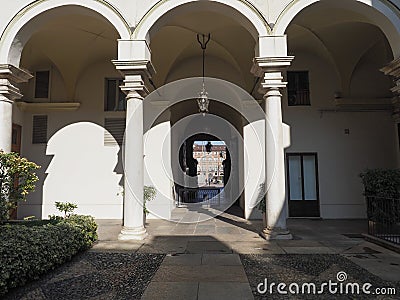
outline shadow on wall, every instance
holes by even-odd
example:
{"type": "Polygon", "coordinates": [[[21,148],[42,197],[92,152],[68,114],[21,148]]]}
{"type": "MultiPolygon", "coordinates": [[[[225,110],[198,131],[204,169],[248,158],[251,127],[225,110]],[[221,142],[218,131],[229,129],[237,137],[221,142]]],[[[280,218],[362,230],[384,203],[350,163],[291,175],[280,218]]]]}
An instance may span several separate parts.
{"type": "Polygon", "coordinates": [[[52,136],[48,143],[46,154],[54,156],[46,171],[47,175],[43,187],[43,201],[42,216],[47,218],[47,215],[57,213],[54,206],[55,201],[72,202],[78,205],[77,214],[89,214],[100,219],[122,219],[122,211],[123,199],[121,183],[123,170],[121,163],[120,147],[116,143],[112,146],[104,146],[104,128],[96,124],[87,122],[80,122],[64,127],[52,136]]]}

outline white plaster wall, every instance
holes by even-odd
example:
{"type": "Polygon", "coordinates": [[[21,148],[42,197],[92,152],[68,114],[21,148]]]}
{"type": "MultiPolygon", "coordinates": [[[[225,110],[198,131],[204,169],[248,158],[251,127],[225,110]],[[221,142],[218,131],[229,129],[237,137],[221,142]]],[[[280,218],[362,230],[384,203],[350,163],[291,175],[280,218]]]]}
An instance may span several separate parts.
{"type": "MultiPolygon", "coordinates": [[[[13,104],[13,108],[12,117],[13,123],[17,124],[21,126],[25,125],[24,124],[24,115],[22,111],[18,108],[15,102],[13,104]]],[[[21,141],[22,143],[22,140],[21,141]]]]}
{"type": "Polygon", "coordinates": [[[144,138],[144,162],[145,172],[144,185],[153,186],[157,189],[157,194],[155,199],[145,204],[150,212],[148,216],[149,219],[159,219],[157,218],[167,219],[171,219],[171,212],[175,205],[172,194],[172,188],[173,184],[172,180],[171,157],[171,141],[170,122],[166,121],[155,126],[145,133],[144,138]]]}
{"type": "Polygon", "coordinates": [[[245,205],[244,210],[246,219],[259,219],[262,217],[261,212],[258,208],[258,203],[260,200],[260,185],[265,182],[265,120],[258,120],[245,125],[243,130],[244,140],[244,169],[245,205]]]}
{"type": "Polygon", "coordinates": [[[389,112],[329,112],[321,113],[318,109],[329,108],[334,108],[333,95],[338,85],[337,78],[334,72],[328,63],[319,57],[298,52],[290,70],[309,70],[311,106],[307,107],[288,107],[285,93],[283,104],[283,121],[290,126],[291,136],[291,145],[286,149],[286,153],[295,152],[317,152],[318,156],[320,206],[322,218],[365,218],[365,204],[363,196],[363,187],[358,175],[367,168],[394,168],[397,164],[397,150],[394,127],[394,121],[389,112]],[[346,135],[344,130],[349,128],[350,134],[346,135]]]}
{"type": "MultiPolygon", "coordinates": [[[[18,208],[18,217],[20,218],[30,215],[46,218],[50,214],[56,213],[54,205],[55,201],[66,201],[78,204],[77,213],[90,214],[97,218],[108,219],[118,219],[122,218],[122,155],[118,146],[104,146],[104,118],[112,116],[120,117],[122,113],[104,113],[104,77],[115,78],[119,76],[111,62],[103,62],[90,66],[79,79],[76,91],[76,100],[82,104],[77,111],[48,112],[48,145],[35,145],[31,144],[32,134],[32,113],[24,113],[24,119],[22,153],[26,157],[42,166],[38,173],[40,180],[37,185],[36,191],[29,196],[29,200],[18,208]]],[[[61,79],[55,76],[55,80],[61,79]]]]}

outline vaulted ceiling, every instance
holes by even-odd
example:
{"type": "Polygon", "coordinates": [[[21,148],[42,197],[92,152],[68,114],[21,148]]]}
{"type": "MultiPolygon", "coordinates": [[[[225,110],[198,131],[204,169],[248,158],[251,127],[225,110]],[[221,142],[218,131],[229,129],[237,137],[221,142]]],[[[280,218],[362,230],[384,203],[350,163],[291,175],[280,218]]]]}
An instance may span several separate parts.
{"type": "Polygon", "coordinates": [[[356,90],[353,84],[356,76],[360,75],[360,71],[364,72],[365,87],[370,97],[390,96],[391,80],[378,70],[393,60],[392,51],[387,40],[382,31],[364,16],[342,8],[337,8],[328,2],[320,2],[308,7],[295,18],[287,30],[289,52],[294,55],[301,53],[307,53],[320,57],[330,64],[335,71],[343,94],[350,97],[365,96],[360,89],[356,90]],[[381,90],[371,88],[367,88],[373,85],[381,90]]]}
{"type": "Polygon", "coordinates": [[[229,17],[215,12],[197,11],[181,15],[172,18],[152,37],[150,46],[152,51],[152,59],[157,72],[154,80],[158,86],[177,79],[188,77],[202,76],[202,51],[196,37],[197,33],[204,34],[211,33],[211,39],[207,47],[206,54],[206,61],[205,76],[214,77],[232,81],[247,90],[251,89],[254,82],[254,78],[250,71],[254,54],[255,42],[249,32],[236,21],[229,17]]]}
{"type": "Polygon", "coordinates": [[[30,70],[37,70],[43,68],[49,68],[51,65],[56,68],[64,80],[66,90],[69,98],[73,98],[77,81],[82,73],[89,66],[100,61],[110,61],[117,58],[117,46],[118,34],[110,24],[104,19],[99,16],[77,13],[71,13],[67,15],[63,15],[50,19],[41,27],[36,30],[24,48],[21,59],[21,66],[30,70]]]}

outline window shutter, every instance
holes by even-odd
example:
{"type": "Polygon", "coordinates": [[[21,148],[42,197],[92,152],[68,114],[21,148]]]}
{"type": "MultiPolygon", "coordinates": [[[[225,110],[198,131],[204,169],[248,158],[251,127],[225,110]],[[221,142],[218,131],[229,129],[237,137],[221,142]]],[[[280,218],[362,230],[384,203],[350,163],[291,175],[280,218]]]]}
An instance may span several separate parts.
{"type": "Polygon", "coordinates": [[[47,127],[48,119],[47,115],[37,115],[33,116],[33,124],[32,129],[33,127],[32,138],[32,144],[40,144],[47,143],[47,127]]]}
{"type": "Polygon", "coordinates": [[[106,118],[105,121],[104,140],[104,144],[105,146],[122,145],[125,131],[125,122],[126,124],[125,118],[106,118]]]}

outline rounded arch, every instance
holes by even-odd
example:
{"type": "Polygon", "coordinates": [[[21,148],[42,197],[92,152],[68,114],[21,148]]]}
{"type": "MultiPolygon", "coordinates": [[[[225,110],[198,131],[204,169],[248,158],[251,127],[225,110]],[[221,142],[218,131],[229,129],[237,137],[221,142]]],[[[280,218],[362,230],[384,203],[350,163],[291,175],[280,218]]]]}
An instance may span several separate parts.
{"type": "MultiPolygon", "coordinates": [[[[367,17],[371,22],[373,24],[379,27],[385,35],[388,40],[393,52],[394,57],[400,56],[400,25],[399,18],[400,20],[399,12],[397,12],[382,0],[375,0],[371,1],[363,0],[345,1],[341,0],[337,0],[333,3],[339,7],[340,7],[360,13],[367,17]]],[[[323,1],[320,0],[299,0],[293,2],[286,7],[277,20],[273,30],[274,35],[284,35],[292,20],[305,9],[315,3],[323,1]]]]}
{"type": "Polygon", "coordinates": [[[38,3],[34,2],[20,10],[11,20],[1,35],[0,52],[0,63],[7,63],[19,66],[21,55],[23,48],[35,30],[44,20],[35,17],[41,16],[46,13],[50,15],[52,13],[57,15],[57,8],[63,8],[66,12],[72,8],[77,7],[83,8],[96,15],[101,17],[112,25],[118,33],[121,39],[130,39],[131,35],[131,31],[129,25],[120,13],[110,4],[106,1],[102,0],[49,0],[38,3]],[[28,24],[29,22],[31,26],[24,26],[28,24]]]}
{"type": "Polygon", "coordinates": [[[180,9],[183,11],[189,11],[198,9],[199,5],[204,5],[207,10],[217,11],[219,13],[226,14],[233,17],[236,17],[239,23],[249,31],[256,41],[258,41],[259,36],[269,35],[270,31],[267,22],[259,11],[251,4],[247,1],[232,0],[228,1],[219,0],[215,0],[208,2],[188,0],[178,0],[174,1],[160,1],[149,10],[139,22],[133,33],[134,39],[145,40],[150,44],[150,38],[152,31],[155,31],[163,25],[162,18],[167,15],[173,10],[180,9]]]}

